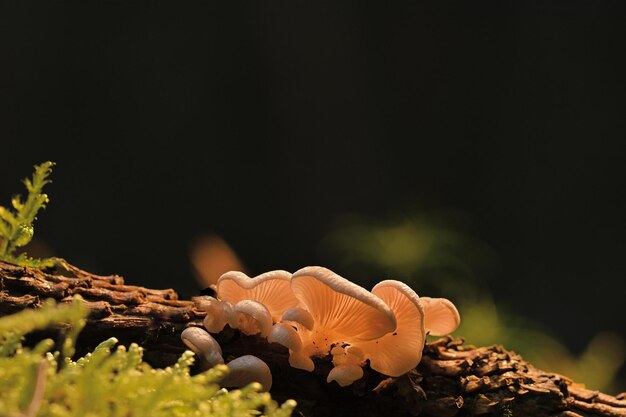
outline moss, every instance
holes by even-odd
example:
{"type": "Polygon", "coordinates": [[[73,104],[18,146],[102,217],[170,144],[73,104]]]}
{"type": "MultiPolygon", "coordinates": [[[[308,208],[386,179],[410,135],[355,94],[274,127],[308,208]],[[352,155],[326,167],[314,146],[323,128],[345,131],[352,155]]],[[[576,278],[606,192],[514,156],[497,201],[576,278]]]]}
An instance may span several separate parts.
{"type": "Polygon", "coordinates": [[[123,417],[232,416],[242,417],[263,415],[277,417],[289,417],[296,403],[288,401],[279,406],[268,393],[259,392],[260,384],[253,384],[240,390],[221,390],[216,383],[227,371],[226,366],[218,366],[204,373],[191,376],[188,370],[194,361],[193,352],[186,351],[174,366],[163,369],[154,369],[142,360],[142,348],[134,343],[128,347],[118,346],[115,337],[104,341],[92,352],[76,360],[70,359],[74,349],[74,340],[83,325],[88,310],[76,300],[72,305],[55,305],[52,301],[39,310],[28,310],[0,319],[0,417],[16,416],[25,417],[43,416],[50,417],[92,417],[115,416],[123,417]],[[51,351],[55,343],[46,339],[33,348],[23,347],[20,342],[24,335],[34,330],[63,325],[72,327],[61,351],[51,351]]]}

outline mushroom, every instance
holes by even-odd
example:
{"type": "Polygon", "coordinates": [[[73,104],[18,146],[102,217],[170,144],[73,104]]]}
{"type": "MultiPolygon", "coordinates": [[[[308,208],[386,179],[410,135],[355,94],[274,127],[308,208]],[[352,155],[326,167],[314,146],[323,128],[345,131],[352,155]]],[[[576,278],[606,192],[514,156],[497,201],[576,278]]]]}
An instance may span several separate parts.
{"type": "Polygon", "coordinates": [[[268,342],[273,343],[277,343],[282,345],[294,351],[299,352],[302,348],[302,342],[297,332],[294,327],[286,323],[276,323],[272,328],[269,334],[268,338],[268,342]]]}
{"type": "Polygon", "coordinates": [[[386,334],[378,339],[357,344],[356,347],[361,349],[364,353],[365,357],[369,359],[371,368],[383,374],[395,377],[403,374],[416,367],[420,361],[425,341],[424,312],[418,296],[412,289],[402,282],[393,280],[387,280],[379,283],[372,289],[372,293],[379,297],[389,306],[394,313],[397,321],[397,327],[394,332],[386,334]]]}
{"type": "Polygon", "coordinates": [[[259,334],[264,337],[267,337],[272,327],[272,318],[269,311],[262,303],[252,300],[241,300],[232,307],[232,314],[228,317],[231,327],[240,329],[245,334],[250,335],[259,334]]]}
{"type": "Polygon", "coordinates": [[[233,320],[232,317],[233,316],[232,307],[229,303],[216,299],[213,297],[207,296],[205,297],[196,297],[194,301],[198,309],[205,311],[207,314],[203,320],[203,324],[210,333],[217,333],[221,332],[227,323],[233,320]]]}
{"type": "Polygon", "coordinates": [[[221,348],[216,340],[206,331],[198,327],[187,327],[181,334],[181,338],[184,344],[188,347],[198,356],[200,360],[199,362],[201,369],[205,370],[224,363],[221,348]]]}
{"type": "Polygon", "coordinates": [[[300,351],[296,351],[289,349],[289,355],[288,362],[292,367],[310,372],[314,371],[314,363],[310,356],[311,354],[309,349],[307,352],[300,351]]]}
{"type": "Polygon", "coordinates": [[[252,279],[245,274],[237,271],[231,271],[224,274],[220,277],[217,283],[217,295],[220,300],[226,301],[234,305],[243,300],[252,300],[263,304],[269,312],[274,322],[278,322],[285,311],[298,305],[298,301],[293,294],[290,287],[291,273],[281,270],[277,270],[264,273],[252,279]]]}
{"type": "Polygon", "coordinates": [[[250,355],[244,355],[233,360],[228,363],[229,372],[220,382],[221,387],[234,388],[241,388],[255,382],[260,383],[264,391],[269,391],[272,385],[272,376],[268,365],[262,360],[257,357],[250,355]]]}
{"type": "Polygon", "coordinates": [[[339,385],[343,387],[351,384],[355,381],[363,377],[364,372],[361,365],[365,358],[364,353],[362,350],[354,346],[348,346],[344,347],[340,346],[335,346],[330,352],[333,357],[334,368],[329,373],[327,377],[327,382],[336,381],[339,385]]]}
{"type": "Polygon", "coordinates": [[[329,373],[327,377],[327,382],[335,381],[342,387],[344,387],[351,384],[355,381],[362,378],[364,374],[363,368],[359,365],[353,364],[348,364],[344,365],[339,365],[334,367],[329,373]]]}
{"type": "Polygon", "coordinates": [[[306,310],[299,307],[294,307],[285,311],[281,319],[282,322],[292,322],[300,324],[304,326],[308,330],[312,330],[314,326],[314,320],[310,313],[306,310]]]}
{"type": "Polygon", "coordinates": [[[425,328],[428,333],[435,336],[442,336],[452,333],[460,325],[460,316],[457,309],[452,302],[444,298],[437,298],[421,297],[420,300],[424,310],[425,322],[425,328]]]}
{"type": "Polygon", "coordinates": [[[394,314],[382,300],[363,288],[322,267],[306,267],[294,273],[291,279],[291,288],[300,303],[300,308],[306,311],[308,315],[300,311],[292,310],[293,315],[286,315],[294,325],[302,343],[302,351],[290,349],[290,364],[295,367],[311,371],[313,366],[310,356],[326,356],[334,346],[348,345],[363,341],[375,339],[395,329],[396,325],[394,314]]]}

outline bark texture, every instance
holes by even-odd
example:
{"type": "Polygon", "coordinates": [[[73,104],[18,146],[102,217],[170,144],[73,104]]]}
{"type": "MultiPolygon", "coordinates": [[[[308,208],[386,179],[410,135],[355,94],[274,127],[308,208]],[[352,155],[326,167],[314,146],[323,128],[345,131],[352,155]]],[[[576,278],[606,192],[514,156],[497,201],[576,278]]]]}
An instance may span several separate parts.
{"type": "MultiPolygon", "coordinates": [[[[612,396],[587,389],[563,376],[537,369],[517,355],[499,346],[479,347],[466,346],[461,339],[443,338],[426,346],[422,361],[417,368],[399,378],[386,377],[366,367],[364,377],[345,389],[325,382],[332,365],[329,358],[317,358],[315,371],[310,373],[292,368],[287,363],[287,349],[253,336],[246,336],[228,327],[216,337],[222,347],[226,361],[245,354],[253,354],[264,360],[271,368],[274,381],[272,393],[277,400],[296,399],[299,405],[296,413],[307,417],[328,416],[483,416],[626,417],[626,394],[612,396]]],[[[180,340],[180,332],[187,326],[200,326],[204,313],[195,309],[192,300],[180,300],[173,290],[157,290],[128,285],[118,276],[97,276],[73,267],[63,275],[17,266],[0,261],[0,316],[16,312],[26,308],[36,308],[45,298],[53,298],[61,302],[68,302],[74,294],[81,294],[91,311],[87,324],[78,341],[78,353],[89,351],[105,338],[115,336],[124,344],[135,342],[144,347],[146,360],[155,366],[165,366],[173,364],[185,347],[180,340]]],[[[62,329],[32,335],[33,340],[53,336],[62,329]]]]}

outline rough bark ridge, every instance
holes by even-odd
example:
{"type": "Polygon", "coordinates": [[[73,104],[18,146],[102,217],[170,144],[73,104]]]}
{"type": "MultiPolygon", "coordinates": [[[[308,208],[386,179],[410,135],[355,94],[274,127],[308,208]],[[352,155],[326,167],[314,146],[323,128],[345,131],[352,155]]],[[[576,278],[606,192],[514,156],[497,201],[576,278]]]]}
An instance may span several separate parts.
{"type": "MultiPolygon", "coordinates": [[[[255,337],[245,336],[228,328],[216,337],[221,344],[226,361],[244,354],[253,354],[268,362],[274,377],[272,393],[277,400],[295,398],[299,404],[297,414],[308,416],[418,416],[552,416],[559,417],[626,416],[626,393],[615,397],[587,389],[560,375],[538,370],[514,353],[497,346],[475,348],[466,345],[459,339],[444,338],[426,346],[422,362],[416,369],[399,378],[388,378],[367,368],[365,377],[347,388],[340,388],[335,383],[327,384],[325,378],[332,365],[329,358],[317,359],[314,373],[297,370],[288,366],[286,349],[255,337]]],[[[201,326],[203,313],[194,309],[193,301],[179,300],[174,290],[156,290],[127,285],[120,276],[97,276],[70,266],[70,277],[17,266],[0,261],[0,316],[38,306],[43,299],[50,298],[65,302],[74,294],[80,294],[92,311],[87,325],[78,341],[79,352],[89,350],[106,338],[115,336],[124,344],[135,342],[144,347],[146,360],[156,366],[166,366],[173,363],[184,348],[179,334],[186,326],[201,326]]],[[[52,335],[43,333],[31,336],[37,338],[52,335]]]]}

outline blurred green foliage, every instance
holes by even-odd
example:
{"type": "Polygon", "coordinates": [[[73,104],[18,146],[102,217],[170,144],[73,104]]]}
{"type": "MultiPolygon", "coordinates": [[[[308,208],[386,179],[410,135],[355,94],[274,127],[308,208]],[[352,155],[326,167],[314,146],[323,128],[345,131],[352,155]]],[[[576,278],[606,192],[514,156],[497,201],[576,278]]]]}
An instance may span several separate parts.
{"type": "Polygon", "coordinates": [[[163,369],[154,369],[142,360],[142,349],[137,345],[115,347],[118,341],[114,338],[104,341],[91,353],[75,361],[71,359],[75,337],[83,326],[87,311],[80,301],[76,301],[70,306],[59,306],[49,302],[40,310],[28,310],[0,319],[0,417],[46,417],[163,416],[219,416],[249,417],[263,415],[274,417],[289,417],[296,404],[288,400],[281,406],[272,400],[269,393],[259,392],[261,385],[254,383],[240,390],[226,391],[215,383],[229,371],[225,365],[191,377],[189,370],[194,360],[194,354],[188,351],[183,354],[176,365],[163,369]],[[44,340],[32,349],[24,348],[20,342],[27,333],[50,326],[67,326],[70,330],[61,351],[52,352],[53,340],[44,340]]]}
{"type": "Polygon", "coordinates": [[[484,278],[493,272],[497,262],[495,253],[488,245],[473,237],[466,227],[467,219],[462,213],[451,211],[428,213],[412,209],[409,213],[396,213],[382,219],[363,216],[349,216],[341,219],[323,242],[322,247],[327,256],[337,259],[343,271],[349,272],[351,277],[371,277],[360,283],[366,287],[381,279],[393,278],[408,282],[420,295],[439,296],[451,299],[457,306],[461,315],[461,325],[456,334],[464,336],[468,343],[479,345],[501,344],[520,353],[528,360],[543,369],[564,374],[594,389],[613,391],[619,386],[616,376],[626,357],[626,346],[623,339],[612,333],[599,333],[591,340],[583,353],[577,356],[539,324],[506,311],[506,306],[496,303],[484,278]]]}

